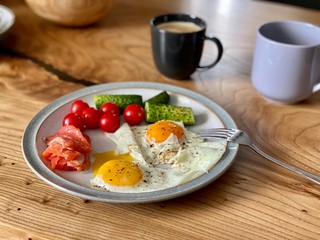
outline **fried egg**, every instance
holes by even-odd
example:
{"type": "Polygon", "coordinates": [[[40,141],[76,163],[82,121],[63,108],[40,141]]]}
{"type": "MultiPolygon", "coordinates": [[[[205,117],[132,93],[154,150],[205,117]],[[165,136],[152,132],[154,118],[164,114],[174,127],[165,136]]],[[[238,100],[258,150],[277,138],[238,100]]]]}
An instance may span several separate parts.
{"type": "Polygon", "coordinates": [[[133,193],[154,191],[173,187],[190,181],[207,172],[220,160],[226,150],[226,142],[205,142],[201,137],[185,128],[182,123],[165,120],[146,126],[137,126],[131,127],[125,123],[114,133],[106,133],[106,136],[116,144],[116,150],[112,153],[100,153],[100,155],[94,155],[95,159],[93,166],[99,166],[98,171],[93,171],[95,176],[90,182],[93,187],[101,188],[107,191],[133,193]],[[108,155],[102,165],[103,154],[108,155]]]}

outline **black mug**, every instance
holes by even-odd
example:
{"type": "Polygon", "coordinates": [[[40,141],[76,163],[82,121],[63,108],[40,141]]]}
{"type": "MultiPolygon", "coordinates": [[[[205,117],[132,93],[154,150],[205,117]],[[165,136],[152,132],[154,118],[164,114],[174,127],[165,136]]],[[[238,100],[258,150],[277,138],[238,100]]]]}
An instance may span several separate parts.
{"type": "Polygon", "coordinates": [[[186,79],[190,77],[190,75],[198,69],[203,69],[203,70],[211,68],[219,62],[223,53],[223,47],[219,39],[215,37],[206,35],[206,25],[205,21],[196,16],[185,14],[180,14],[169,14],[158,16],[150,20],[153,56],[156,66],[161,73],[167,77],[175,79],[186,79]],[[209,40],[215,43],[218,49],[217,56],[214,62],[208,65],[204,66],[199,65],[203,49],[204,41],[209,40]]]}

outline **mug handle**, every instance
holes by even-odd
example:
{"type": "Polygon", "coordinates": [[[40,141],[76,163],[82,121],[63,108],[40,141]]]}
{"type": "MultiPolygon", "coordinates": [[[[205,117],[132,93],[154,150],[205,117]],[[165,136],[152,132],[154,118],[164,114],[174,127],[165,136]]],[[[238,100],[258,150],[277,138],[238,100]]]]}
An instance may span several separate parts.
{"type": "Polygon", "coordinates": [[[217,64],[220,60],[222,56],[223,52],[223,48],[222,44],[218,38],[211,36],[204,35],[204,40],[209,40],[215,43],[217,47],[218,51],[218,54],[214,62],[208,65],[202,66],[198,66],[198,68],[205,70],[211,68],[217,64]]]}

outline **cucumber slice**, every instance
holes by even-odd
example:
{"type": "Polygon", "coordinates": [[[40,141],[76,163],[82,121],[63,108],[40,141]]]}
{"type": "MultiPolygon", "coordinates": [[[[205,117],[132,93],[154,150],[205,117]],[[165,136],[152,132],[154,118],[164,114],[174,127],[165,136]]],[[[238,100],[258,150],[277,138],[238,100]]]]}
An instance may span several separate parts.
{"type": "Polygon", "coordinates": [[[140,95],[97,95],[95,96],[94,97],[94,102],[96,106],[97,109],[101,109],[100,108],[104,103],[108,102],[112,102],[116,104],[121,110],[122,112],[125,108],[125,107],[129,105],[134,103],[139,105],[143,106],[142,96],[140,95]]]}
{"type": "Polygon", "coordinates": [[[144,106],[147,102],[150,103],[155,103],[160,104],[158,103],[164,104],[168,104],[170,100],[170,98],[169,94],[165,91],[163,91],[151,98],[150,98],[144,102],[144,106]]]}
{"type": "Polygon", "coordinates": [[[191,125],[195,124],[195,120],[192,109],[193,108],[181,106],[177,106],[162,104],[152,103],[146,102],[145,107],[145,113],[146,119],[145,119],[147,123],[153,123],[162,120],[170,120],[179,122],[183,122],[183,124],[187,125],[191,125]]]}

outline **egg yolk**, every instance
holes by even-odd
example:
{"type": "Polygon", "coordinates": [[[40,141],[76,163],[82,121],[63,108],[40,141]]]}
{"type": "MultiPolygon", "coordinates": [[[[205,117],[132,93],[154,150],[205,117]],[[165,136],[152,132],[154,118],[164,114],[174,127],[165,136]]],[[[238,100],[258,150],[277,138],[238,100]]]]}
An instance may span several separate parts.
{"type": "Polygon", "coordinates": [[[184,133],[183,129],[180,126],[173,122],[169,121],[159,121],[149,126],[146,132],[146,137],[149,142],[154,142],[159,143],[163,142],[172,134],[176,135],[180,142],[184,135],[184,133]]]}
{"type": "Polygon", "coordinates": [[[143,174],[141,170],[138,165],[129,161],[124,160],[120,159],[114,159],[116,160],[112,160],[108,161],[102,165],[99,169],[97,173],[98,176],[101,176],[102,180],[106,183],[115,186],[133,186],[140,182],[143,178],[143,174]]]}
{"type": "Polygon", "coordinates": [[[110,160],[121,159],[129,161],[133,161],[134,160],[129,153],[123,154],[117,154],[113,151],[106,151],[108,152],[94,153],[93,155],[95,159],[95,160],[92,165],[92,170],[95,177],[100,167],[106,162],[110,160]]]}

